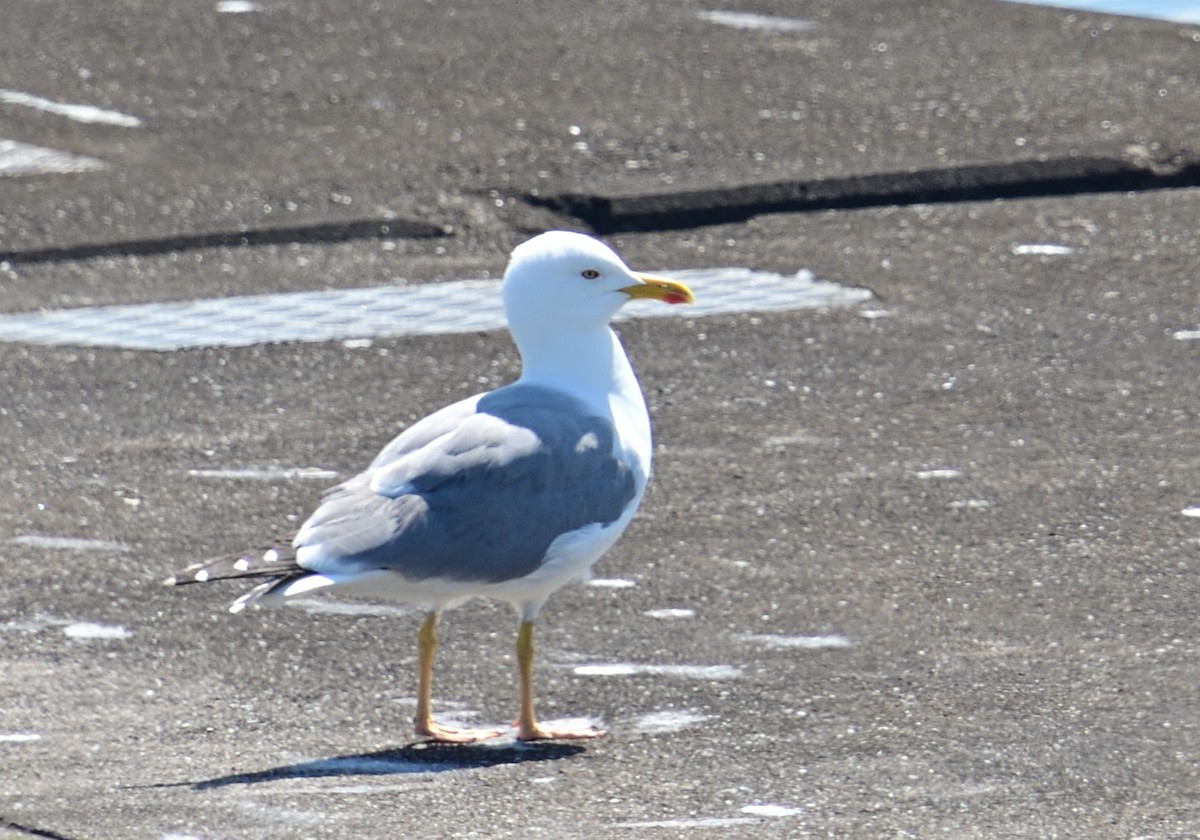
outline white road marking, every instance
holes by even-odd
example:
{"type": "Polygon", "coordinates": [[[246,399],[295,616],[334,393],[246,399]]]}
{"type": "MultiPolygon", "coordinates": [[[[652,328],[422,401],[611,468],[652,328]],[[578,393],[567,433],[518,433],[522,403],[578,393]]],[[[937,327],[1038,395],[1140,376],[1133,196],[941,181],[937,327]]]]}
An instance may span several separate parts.
{"type": "Polygon", "coordinates": [[[130,547],[122,543],[107,540],[30,534],[31,535],[19,535],[8,540],[10,544],[53,550],[78,551],[96,551],[114,553],[127,553],[131,551],[130,547]]]}
{"type": "Polygon", "coordinates": [[[89,622],[75,622],[63,628],[64,634],[73,639],[122,639],[129,638],[133,633],[124,627],[113,625],[106,625],[89,622]]]}
{"type": "Polygon", "coordinates": [[[1074,248],[1064,245],[1041,243],[1036,243],[1032,244],[1020,244],[1012,246],[1012,251],[1014,255],[1030,255],[1053,256],[1070,254],[1074,252],[1074,248]]]}
{"type": "MultiPolygon", "coordinates": [[[[429,335],[498,330],[506,326],[497,280],[466,280],[441,283],[233,297],[176,302],[91,307],[0,315],[0,340],[53,345],[91,346],[164,351],[189,348],[246,346],[277,342],[314,342],[385,336],[429,335]]],[[[618,319],[671,317],[692,319],[722,314],[793,310],[853,305],[873,299],[869,289],[842,286],[818,279],[806,270],[790,276],[739,268],[658,272],[686,282],[695,292],[696,304],[669,308],[653,301],[633,301],[624,308],[618,319]]]]}
{"type": "Polygon", "coordinates": [[[853,646],[852,641],[844,636],[835,634],[811,636],[788,635],[752,634],[745,634],[735,637],[740,641],[761,645],[772,648],[783,649],[812,649],[846,648],[853,646]]]}
{"type": "Polygon", "coordinates": [[[576,675],[605,677],[614,676],[652,675],[710,680],[720,680],[735,679],[742,676],[742,671],[736,667],[725,665],[664,665],[633,663],[597,663],[577,666],[573,670],[576,675]]]}
{"type": "Polygon", "coordinates": [[[0,176],[21,176],[51,174],[67,174],[97,171],[107,169],[108,165],[99,159],[6,139],[0,138],[0,176]]]}
{"type": "Polygon", "coordinates": [[[697,13],[697,17],[710,23],[739,29],[781,32],[803,32],[816,28],[817,24],[813,21],[762,14],[730,11],[704,11],[697,13]]]}
{"type": "Polygon", "coordinates": [[[87,105],[61,103],[18,91],[0,89],[0,102],[33,108],[48,113],[66,117],[78,122],[93,124],[104,124],[132,128],[140,127],[143,123],[139,118],[118,112],[87,105]]]}

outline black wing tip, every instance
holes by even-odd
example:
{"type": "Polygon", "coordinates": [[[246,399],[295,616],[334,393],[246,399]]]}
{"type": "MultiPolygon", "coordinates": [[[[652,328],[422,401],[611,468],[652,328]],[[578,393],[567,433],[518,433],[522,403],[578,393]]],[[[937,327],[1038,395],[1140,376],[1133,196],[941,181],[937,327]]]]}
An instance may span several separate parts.
{"type": "Polygon", "coordinates": [[[209,559],[189,566],[162,581],[165,586],[177,586],[221,580],[276,578],[297,570],[294,552],[287,546],[277,543],[258,550],[209,559]]]}
{"type": "Polygon", "coordinates": [[[197,565],[176,573],[165,579],[162,583],[166,586],[179,586],[197,583],[203,583],[213,579],[219,579],[212,576],[208,568],[203,565],[197,565]]]}

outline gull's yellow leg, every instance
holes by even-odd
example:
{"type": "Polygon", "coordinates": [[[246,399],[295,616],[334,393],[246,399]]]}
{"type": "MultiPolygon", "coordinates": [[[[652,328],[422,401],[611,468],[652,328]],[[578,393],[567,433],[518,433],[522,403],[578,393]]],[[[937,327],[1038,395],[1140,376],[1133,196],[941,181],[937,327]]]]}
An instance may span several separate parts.
{"type": "Polygon", "coordinates": [[[521,622],[516,645],[520,686],[520,710],[517,722],[517,739],[523,741],[562,739],[583,739],[601,737],[605,732],[590,726],[570,728],[545,728],[536,722],[532,693],[532,668],[534,655],[533,638],[533,622],[527,620],[521,622]]]}
{"type": "Polygon", "coordinates": [[[500,730],[482,730],[456,729],[442,726],[432,720],[432,676],[434,657],[438,644],[436,632],[437,613],[431,610],[425,618],[418,633],[418,689],[417,706],[414,722],[414,728],[417,735],[441,743],[471,743],[499,736],[500,730]]]}

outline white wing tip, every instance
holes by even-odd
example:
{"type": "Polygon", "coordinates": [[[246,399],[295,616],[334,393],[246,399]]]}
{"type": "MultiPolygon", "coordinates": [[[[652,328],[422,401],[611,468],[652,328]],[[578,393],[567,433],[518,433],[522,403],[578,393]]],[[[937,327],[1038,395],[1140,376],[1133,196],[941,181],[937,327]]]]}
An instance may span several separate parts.
{"type": "Polygon", "coordinates": [[[260,584],[247,592],[234,601],[229,608],[229,613],[236,614],[241,612],[250,604],[255,602],[277,582],[276,580],[269,580],[260,584]]]}

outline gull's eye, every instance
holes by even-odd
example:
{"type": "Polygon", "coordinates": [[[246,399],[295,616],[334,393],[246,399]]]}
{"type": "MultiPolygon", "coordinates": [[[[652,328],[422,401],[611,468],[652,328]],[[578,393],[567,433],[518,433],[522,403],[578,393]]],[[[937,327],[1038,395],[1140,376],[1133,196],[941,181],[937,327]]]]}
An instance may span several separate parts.
{"type": "Polygon", "coordinates": [[[593,269],[586,269],[581,272],[581,276],[585,279],[589,280],[593,280],[597,279],[600,275],[600,271],[593,269]]]}

